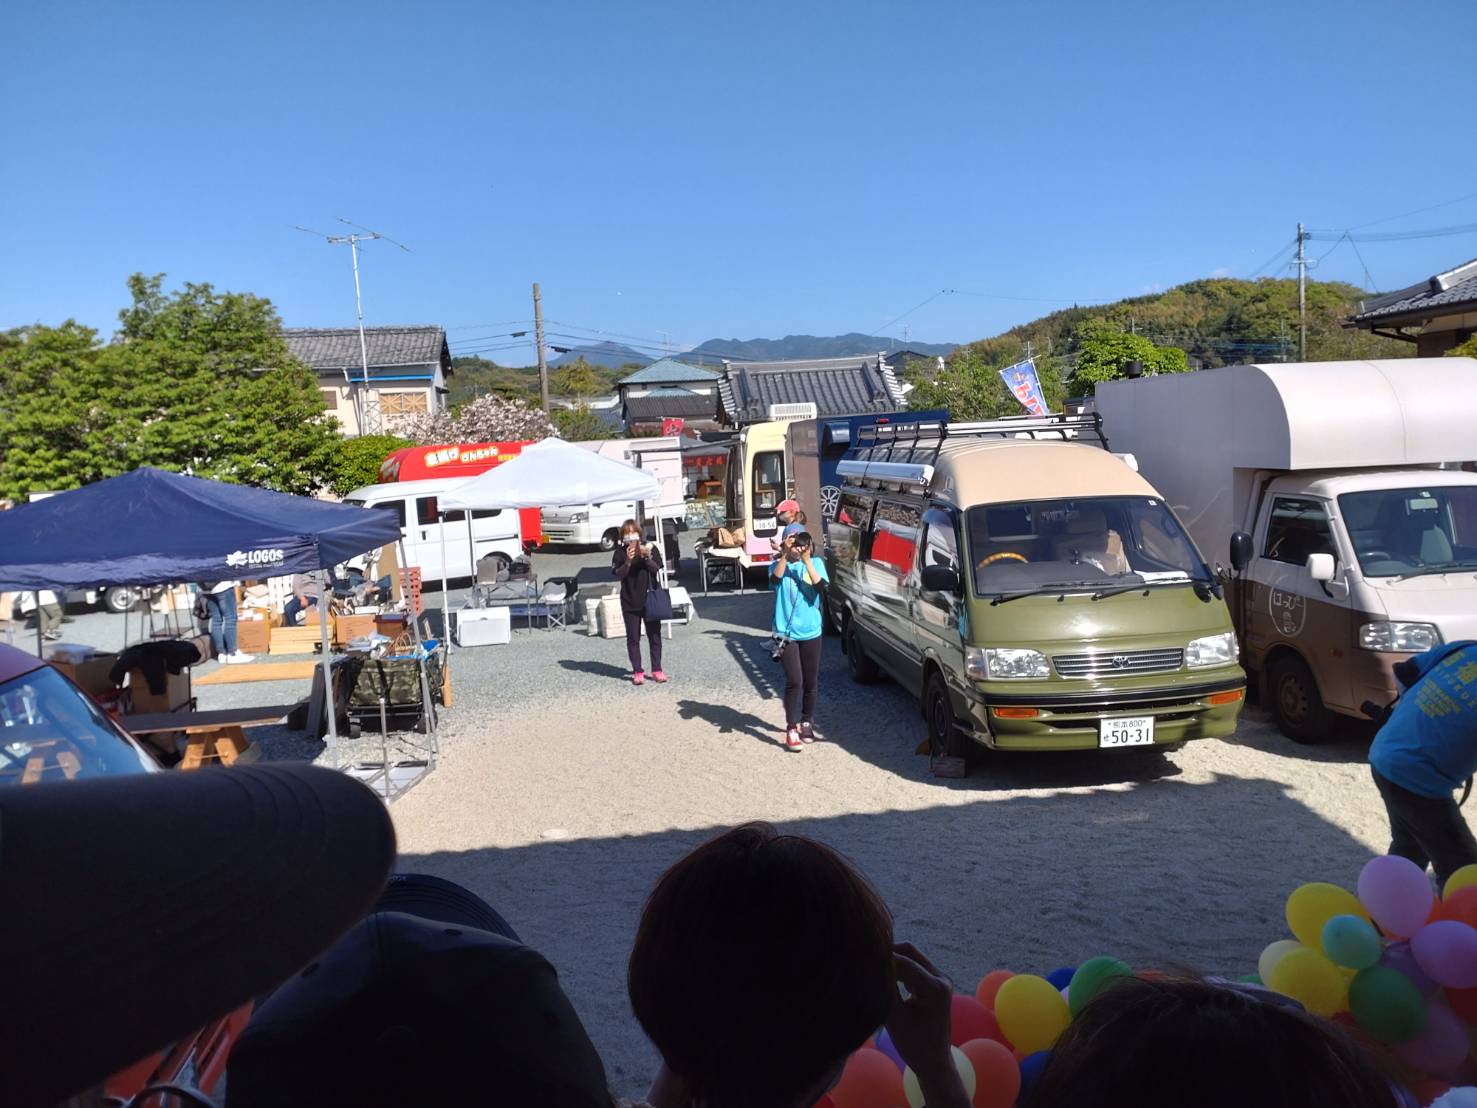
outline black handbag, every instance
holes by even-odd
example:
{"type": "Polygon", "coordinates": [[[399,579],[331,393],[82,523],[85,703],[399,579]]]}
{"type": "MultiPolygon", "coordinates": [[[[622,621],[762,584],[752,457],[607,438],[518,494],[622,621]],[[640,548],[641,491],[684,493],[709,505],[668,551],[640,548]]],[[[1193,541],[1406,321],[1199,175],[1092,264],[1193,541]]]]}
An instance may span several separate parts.
{"type": "Polygon", "coordinates": [[[669,590],[661,587],[651,587],[647,591],[644,603],[644,618],[648,621],[665,621],[673,619],[674,615],[673,607],[669,590]]]}

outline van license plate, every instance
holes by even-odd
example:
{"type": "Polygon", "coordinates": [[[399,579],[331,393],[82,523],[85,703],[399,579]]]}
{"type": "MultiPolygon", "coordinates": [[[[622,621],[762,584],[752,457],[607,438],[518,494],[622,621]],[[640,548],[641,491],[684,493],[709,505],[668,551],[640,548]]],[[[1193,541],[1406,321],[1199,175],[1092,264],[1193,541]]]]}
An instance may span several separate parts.
{"type": "Polygon", "coordinates": [[[1122,717],[1110,719],[1100,720],[1100,748],[1150,745],[1154,744],[1154,716],[1144,717],[1122,717]]]}

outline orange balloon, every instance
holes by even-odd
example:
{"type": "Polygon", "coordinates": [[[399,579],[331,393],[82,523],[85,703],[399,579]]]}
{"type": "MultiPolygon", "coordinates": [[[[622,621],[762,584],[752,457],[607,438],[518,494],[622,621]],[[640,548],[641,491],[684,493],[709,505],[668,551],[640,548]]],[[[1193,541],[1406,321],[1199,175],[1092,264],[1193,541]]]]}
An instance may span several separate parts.
{"type": "Polygon", "coordinates": [[[973,1108],[1012,1108],[1019,1094],[1021,1079],[1019,1066],[1013,1051],[993,1039],[977,1039],[967,1042],[959,1048],[973,1065],[976,1078],[975,1092],[972,1101],[973,1108]]]}
{"type": "Polygon", "coordinates": [[[837,1108],[833,1099],[829,1094],[823,1094],[821,1098],[816,1103],[812,1108],[837,1108]]]}
{"type": "Polygon", "coordinates": [[[1007,980],[1014,975],[1010,970],[997,969],[989,972],[982,978],[977,987],[975,997],[988,1009],[993,1010],[997,994],[1001,985],[1007,980]]]}
{"type": "Polygon", "coordinates": [[[829,1095],[836,1108],[893,1108],[907,1103],[902,1074],[893,1061],[880,1051],[864,1046],[850,1056],[836,1085],[830,1090],[829,1095]]]}
{"type": "Polygon", "coordinates": [[[1437,904],[1434,910],[1433,919],[1445,919],[1464,923],[1477,928],[1477,886],[1468,886],[1456,890],[1445,900],[1437,904]]]}

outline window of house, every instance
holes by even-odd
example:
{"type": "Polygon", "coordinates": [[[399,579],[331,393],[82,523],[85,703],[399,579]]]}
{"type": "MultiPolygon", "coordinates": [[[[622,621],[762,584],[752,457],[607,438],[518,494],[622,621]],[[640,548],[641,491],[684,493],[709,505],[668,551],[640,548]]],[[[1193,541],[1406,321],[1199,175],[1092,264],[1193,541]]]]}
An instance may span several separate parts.
{"type": "Polygon", "coordinates": [[[403,391],[401,392],[383,392],[379,393],[380,409],[383,414],[425,414],[428,410],[426,393],[422,391],[403,391]]]}
{"type": "Polygon", "coordinates": [[[338,393],[337,389],[319,389],[323,405],[326,410],[335,410],[338,406],[338,393]]]}
{"type": "Polygon", "coordinates": [[[1331,533],[1329,517],[1323,503],[1313,499],[1286,497],[1278,497],[1273,500],[1263,556],[1273,560],[1299,566],[1305,565],[1309,555],[1315,553],[1337,554],[1331,533]]]}
{"type": "Polygon", "coordinates": [[[913,570],[920,524],[920,512],[916,506],[893,501],[880,501],[877,505],[873,522],[869,560],[903,575],[909,574],[913,570]]]}

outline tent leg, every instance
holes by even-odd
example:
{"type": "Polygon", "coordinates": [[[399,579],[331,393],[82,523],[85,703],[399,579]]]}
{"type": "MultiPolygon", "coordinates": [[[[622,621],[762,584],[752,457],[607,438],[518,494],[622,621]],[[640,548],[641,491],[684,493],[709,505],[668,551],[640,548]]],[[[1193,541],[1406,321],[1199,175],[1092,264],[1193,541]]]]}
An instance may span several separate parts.
{"type": "Polygon", "coordinates": [[[327,735],[326,740],[332,768],[339,769],[339,757],[335,699],[332,681],[332,664],[328,623],[328,605],[333,594],[331,576],[329,570],[320,570],[321,594],[317,605],[320,625],[321,660],[324,679],[324,693],[326,700],[327,735]]]}
{"type": "Polygon", "coordinates": [[[474,605],[479,608],[482,606],[480,592],[477,587],[477,569],[473,530],[473,510],[469,508],[465,510],[467,516],[468,532],[468,549],[474,605]]]}
{"type": "MultiPolygon", "coordinates": [[[[663,559],[663,569],[659,576],[661,585],[669,588],[670,580],[670,572],[665,566],[665,548],[663,538],[662,520],[659,508],[655,515],[655,540],[658,551],[663,559]]],[[[673,637],[672,623],[668,621],[663,624],[663,635],[669,639],[673,637]]]]}
{"type": "MultiPolygon", "coordinates": [[[[429,734],[433,734],[438,726],[430,691],[425,654],[417,621],[417,614],[413,609],[413,598],[406,596],[407,624],[417,648],[418,665],[423,702],[423,717],[426,721],[429,734]]],[[[402,540],[400,552],[403,569],[408,579],[409,575],[402,540]]],[[[388,776],[388,765],[385,770],[388,776]]]]}
{"type": "MultiPolygon", "coordinates": [[[[446,523],[445,512],[439,513],[440,528],[440,547],[442,571],[441,577],[443,605],[443,618],[442,639],[446,646],[449,656],[451,641],[451,631],[449,617],[448,578],[448,570],[446,540],[446,523]]],[[[464,510],[463,514],[467,522],[470,536],[471,524],[471,510],[464,510]]]]}
{"type": "Polygon", "coordinates": [[[44,641],[43,622],[41,608],[41,593],[37,591],[33,594],[36,605],[36,656],[40,658],[44,657],[44,641]]]}

